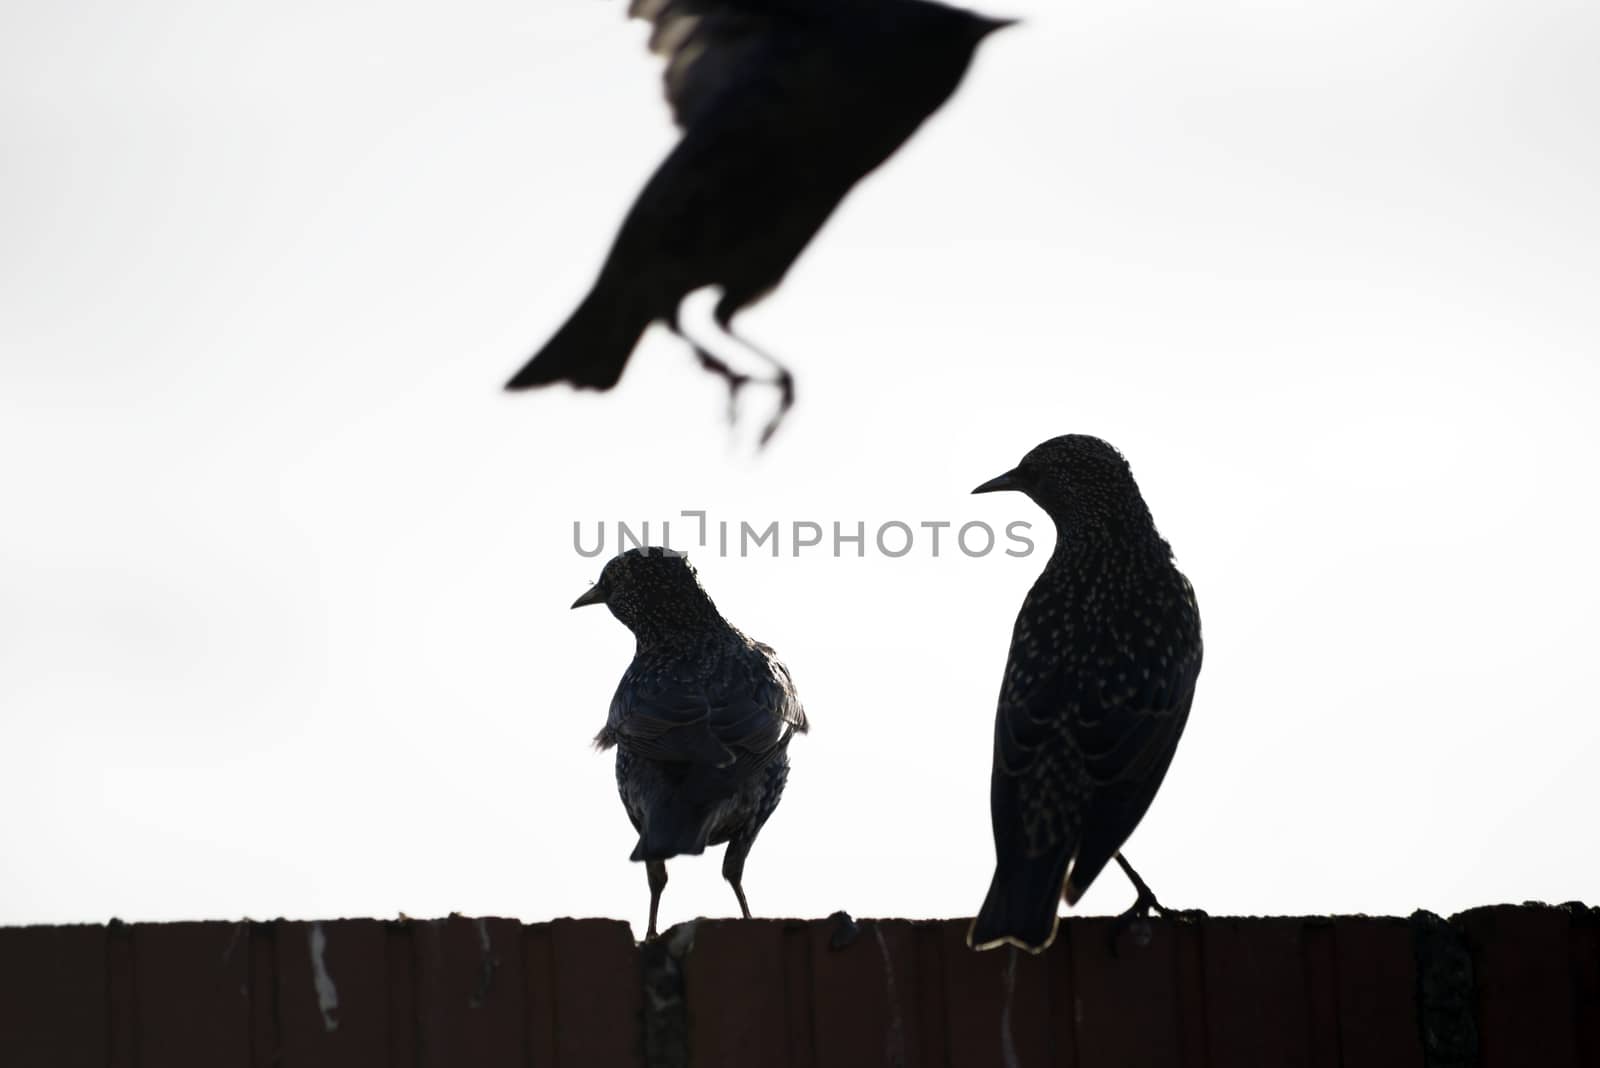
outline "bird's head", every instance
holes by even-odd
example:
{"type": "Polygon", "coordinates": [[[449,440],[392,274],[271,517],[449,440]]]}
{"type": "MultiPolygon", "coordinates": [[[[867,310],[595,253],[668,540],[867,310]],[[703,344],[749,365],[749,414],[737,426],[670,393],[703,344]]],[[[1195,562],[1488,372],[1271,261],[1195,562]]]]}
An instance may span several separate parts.
{"type": "Polygon", "coordinates": [[[616,618],[638,634],[688,627],[718,616],[685,554],[661,547],[652,546],[625,551],[608,561],[596,583],[573,603],[572,608],[604,603],[616,618]]]}
{"type": "Polygon", "coordinates": [[[1082,532],[1098,529],[1125,531],[1135,524],[1150,524],[1150,518],[1128,464],[1120,452],[1102,439],[1086,435],[1070,434],[1051,439],[1030,450],[1014,468],[974,488],[973,494],[1010,490],[1022,491],[1052,517],[1061,532],[1082,532]]]}

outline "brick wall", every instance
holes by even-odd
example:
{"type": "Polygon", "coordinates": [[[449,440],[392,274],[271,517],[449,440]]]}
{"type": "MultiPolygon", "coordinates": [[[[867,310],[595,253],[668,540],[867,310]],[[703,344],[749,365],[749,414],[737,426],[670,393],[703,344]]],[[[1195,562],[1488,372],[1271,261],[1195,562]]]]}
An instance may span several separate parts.
{"type": "Polygon", "coordinates": [[[855,1066],[1044,1068],[1282,1066],[1600,1068],[1600,912],[1581,906],[1500,906],[1440,917],[1212,918],[1193,923],[1155,921],[1145,945],[1125,935],[1113,954],[1108,919],[1069,918],[1052,950],[1038,958],[1002,951],[974,955],[962,943],[966,921],[705,921],[677,926],[652,946],[637,947],[625,923],[569,919],[531,925],[501,919],[155,924],[0,929],[0,1068],[251,1068],[483,1066],[606,1068],[613,1066],[844,1068],[855,1066]]]}

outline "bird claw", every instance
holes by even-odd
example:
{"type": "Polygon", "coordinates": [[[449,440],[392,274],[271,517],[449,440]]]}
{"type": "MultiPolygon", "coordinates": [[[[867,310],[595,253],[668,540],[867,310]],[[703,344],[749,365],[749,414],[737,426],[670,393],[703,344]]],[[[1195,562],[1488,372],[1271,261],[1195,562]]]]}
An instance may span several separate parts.
{"type": "Polygon", "coordinates": [[[736,371],[725,362],[699,345],[693,345],[693,349],[702,367],[724,379],[728,388],[728,421],[731,427],[737,423],[737,403],[739,391],[753,380],[749,375],[736,371]]]}
{"type": "Polygon", "coordinates": [[[1112,925],[1109,937],[1110,956],[1119,957],[1118,944],[1121,937],[1125,932],[1131,932],[1136,945],[1141,948],[1148,946],[1154,935],[1148,920],[1151,909],[1161,910],[1159,903],[1147,888],[1141,888],[1138,897],[1132,906],[1117,916],[1112,925]]]}
{"type": "Polygon", "coordinates": [[[780,392],[779,406],[763,431],[759,441],[759,447],[766,447],[794,403],[795,395],[794,380],[792,374],[785,369],[780,369],[779,375],[774,381],[780,392]]]}
{"type": "Polygon", "coordinates": [[[692,340],[690,344],[702,368],[724,379],[728,389],[728,403],[727,418],[730,426],[736,426],[738,419],[738,400],[741,390],[753,383],[771,384],[779,389],[779,403],[776,412],[765,426],[760,436],[758,448],[764,448],[775,434],[795,400],[794,376],[786,369],[778,366],[776,377],[769,379],[758,379],[749,374],[735,370],[726,362],[692,340]]]}
{"type": "Polygon", "coordinates": [[[1118,957],[1118,941],[1125,932],[1131,934],[1134,944],[1142,949],[1148,946],[1153,938],[1153,929],[1150,922],[1150,915],[1153,911],[1163,919],[1186,921],[1191,922],[1207,918],[1208,914],[1200,909],[1171,909],[1161,904],[1147,888],[1142,888],[1134,905],[1116,917],[1109,938],[1111,956],[1118,957]]]}

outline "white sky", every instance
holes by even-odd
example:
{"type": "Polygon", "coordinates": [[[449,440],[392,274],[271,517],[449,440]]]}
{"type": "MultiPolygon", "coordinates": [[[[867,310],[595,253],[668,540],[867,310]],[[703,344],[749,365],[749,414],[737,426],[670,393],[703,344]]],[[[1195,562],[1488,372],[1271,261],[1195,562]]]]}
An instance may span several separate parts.
{"type": "MultiPolygon", "coordinates": [[[[601,565],[572,551],[572,521],[659,520],[693,508],[733,522],[1032,521],[1043,545],[1033,558],[939,556],[693,558],[724,614],[786,658],[815,725],[793,745],[790,792],[751,856],[745,883],[759,915],[970,915],[990,878],[987,784],[993,703],[1017,604],[1043,562],[1048,527],[1022,497],[966,495],[1044,437],[1094,432],[1122,447],[1201,601],[1208,651],[1188,736],[1128,855],[1169,903],[1224,913],[1449,910],[1497,900],[1600,898],[1588,823],[1600,798],[1595,470],[1600,390],[1600,9],[1590,2],[1018,0],[988,10],[1029,20],[988,43],[956,100],[848,200],[778,292],[740,324],[799,373],[799,407],[766,455],[747,448],[769,399],[752,394],[738,441],[723,425],[723,389],[662,331],[652,332],[616,393],[503,395],[498,387],[581,297],[629,200],[674,139],[642,26],[600,1],[19,3],[0,6],[0,495],[0,922],[471,913],[624,916],[642,930],[648,891],[606,757],[589,751],[632,640],[604,611],[568,612],[601,565]]],[[[674,862],[663,922],[736,911],[713,857],[674,862]]],[[[1083,911],[1120,911],[1133,892],[1114,870],[1095,885],[1083,911]]]]}

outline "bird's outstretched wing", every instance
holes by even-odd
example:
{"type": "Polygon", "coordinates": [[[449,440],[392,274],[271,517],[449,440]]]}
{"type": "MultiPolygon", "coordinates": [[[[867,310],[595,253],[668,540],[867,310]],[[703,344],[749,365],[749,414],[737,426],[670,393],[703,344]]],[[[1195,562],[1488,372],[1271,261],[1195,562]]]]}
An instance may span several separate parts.
{"type": "Polygon", "coordinates": [[[762,62],[780,39],[792,39],[816,23],[817,13],[834,0],[630,0],[629,14],[652,23],[649,48],[665,58],[664,89],[678,126],[687,129],[709,104],[732,87],[751,83],[761,77],[762,62]]]}

